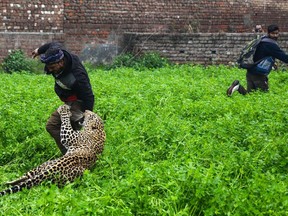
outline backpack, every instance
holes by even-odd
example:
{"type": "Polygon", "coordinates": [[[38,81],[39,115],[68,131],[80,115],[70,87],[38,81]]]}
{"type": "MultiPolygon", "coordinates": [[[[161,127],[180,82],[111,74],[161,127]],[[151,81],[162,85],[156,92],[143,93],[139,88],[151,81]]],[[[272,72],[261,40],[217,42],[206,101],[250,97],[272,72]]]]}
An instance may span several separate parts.
{"type": "Polygon", "coordinates": [[[271,71],[275,62],[275,60],[270,56],[271,57],[266,57],[259,62],[255,67],[255,70],[253,69],[255,73],[268,76],[271,71]]]}
{"type": "Polygon", "coordinates": [[[247,69],[251,68],[259,63],[261,60],[256,62],[255,63],[253,59],[257,48],[260,42],[262,41],[263,37],[258,37],[260,38],[256,38],[249,42],[242,50],[240,54],[240,56],[237,62],[239,68],[247,69]]]}

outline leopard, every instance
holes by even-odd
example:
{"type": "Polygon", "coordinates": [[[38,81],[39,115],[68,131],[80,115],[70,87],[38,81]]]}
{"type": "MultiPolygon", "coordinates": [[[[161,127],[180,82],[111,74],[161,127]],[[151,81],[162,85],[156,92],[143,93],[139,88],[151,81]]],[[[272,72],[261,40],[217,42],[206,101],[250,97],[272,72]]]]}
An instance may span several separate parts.
{"type": "Polygon", "coordinates": [[[63,156],[49,160],[27,172],[19,178],[13,181],[5,183],[6,187],[9,188],[0,192],[0,196],[2,196],[22,191],[24,188],[29,189],[46,181],[53,183],[62,188],[67,183],[75,181],[75,179],[83,176],[84,171],[93,168],[103,151],[106,138],[106,134],[104,130],[104,122],[97,114],[89,110],[85,110],[83,115],[84,119],[81,130],[73,130],[70,119],[72,115],[69,105],[65,104],[58,107],[57,112],[60,114],[61,124],[60,134],[61,142],[65,147],[67,151],[63,156]]]}

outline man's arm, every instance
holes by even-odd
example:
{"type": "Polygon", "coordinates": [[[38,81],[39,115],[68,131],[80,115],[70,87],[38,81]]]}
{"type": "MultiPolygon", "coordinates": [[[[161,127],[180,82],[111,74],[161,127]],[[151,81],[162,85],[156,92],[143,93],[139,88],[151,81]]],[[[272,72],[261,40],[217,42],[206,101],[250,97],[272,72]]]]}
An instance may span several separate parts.
{"type": "Polygon", "coordinates": [[[71,73],[73,73],[75,78],[76,78],[76,81],[72,88],[74,89],[72,90],[76,92],[77,98],[83,102],[83,109],[93,111],[94,103],[94,96],[91,85],[90,80],[88,76],[87,72],[83,65],[81,63],[77,56],[73,56],[72,58],[74,58],[74,61],[79,63],[78,67],[71,73]]]}
{"type": "Polygon", "coordinates": [[[32,58],[34,58],[40,55],[45,53],[50,47],[55,47],[60,49],[64,49],[64,46],[59,42],[49,42],[51,43],[47,43],[43,45],[38,48],[35,49],[32,53],[32,58]]]}
{"type": "Polygon", "coordinates": [[[270,43],[266,50],[270,53],[270,57],[271,56],[282,61],[286,63],[288,63],[288,55],[282,50],[280,48],[277,44],[274,44],[270,43]]]}
{"type": "Polygon", "coordinates": [[[74,86],[73,85],[73,89],[75,89],[77,96],[77,98],[83,102],[83,110],[88,110],[93,111],[94,103],[94,96],[90,82],[88,77],[83,74],[79,75],[77,75],[76,80],[77,80],[74,86]]]}

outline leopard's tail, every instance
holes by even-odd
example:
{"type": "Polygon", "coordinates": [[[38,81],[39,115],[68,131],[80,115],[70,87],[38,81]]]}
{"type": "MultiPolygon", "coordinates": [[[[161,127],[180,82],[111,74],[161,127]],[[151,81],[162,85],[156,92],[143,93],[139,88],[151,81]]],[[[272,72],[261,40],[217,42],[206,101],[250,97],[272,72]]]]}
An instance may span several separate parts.
{"type": "Polygon", "coordinates": [[[64,156],[58,159],[52,160],[53,161],[48,161],[41,165],[31,170],[23,176],[15,181],[9,182],[10,188],[7,189],[0,192],[0,197],[6,195],[18,192],[24,189],[24,188],[29,189],[35,186],[40,184],[45,181],[49,181],[59,186],[63,185],[69,181],[71,182],[77,177],[81,176],[87,167],[85,166],[77,166],[79,162],[76,154],[74,160],[72,156],[64,156]],[[70,163],[71,167],[69,170],[64,167],[66,166],[61,166],[61,164],[66,164],[70,163]]]}
{"type": "Polygon", "coordinates": [[[25,187],[25,189],[29,189],[33,187],[34,186],[38,185],[42,182],[48,179],[49,179],[50,174],[49,173],[50,170],[45,169],[45,165],[46,165],[50,162],[45,162],[45,163],[31,170],[18,179],[13,181],[9,182],[6,183],[7,186],[11,186],[9,188],[4,190],[0,192],[0,197],[6,195],[22,191],[25,187]]]}
{"type": "Polygon", "coordinates": [[[24,189],[24,188],[29,189],[35,185],[37,184],[33,183],[31,179],[28,179],[18,184],[14,185],[11,187],[0,192],[0,196],[2,196],[18,192],[24,189]]]}

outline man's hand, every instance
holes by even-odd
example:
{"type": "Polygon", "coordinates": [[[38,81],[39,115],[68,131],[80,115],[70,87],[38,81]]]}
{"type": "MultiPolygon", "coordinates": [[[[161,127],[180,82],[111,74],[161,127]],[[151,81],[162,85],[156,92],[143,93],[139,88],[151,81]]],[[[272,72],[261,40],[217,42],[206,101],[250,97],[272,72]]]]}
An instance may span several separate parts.
{"type": "Polygon", "coordinates": [[[36,48],[32,53],[32,58],[34,58],[38,56],[39,55],[38,52],[38,48],[36,48]]]}
{"type": "Polygon", "coordinates": [[[277,70],[278,68],[278,64],[275,62],[272,68],[273,70],[277,70]]]}

